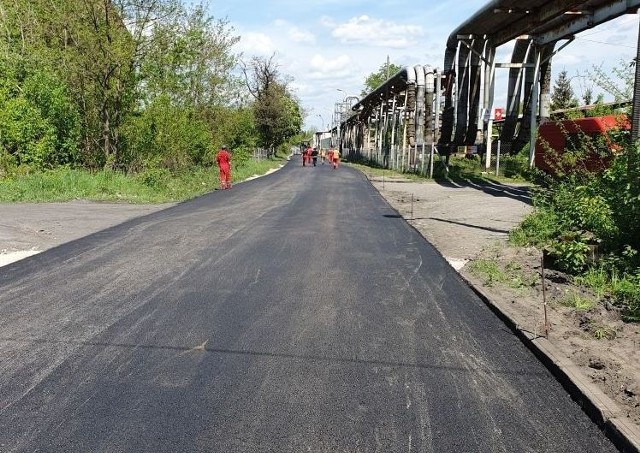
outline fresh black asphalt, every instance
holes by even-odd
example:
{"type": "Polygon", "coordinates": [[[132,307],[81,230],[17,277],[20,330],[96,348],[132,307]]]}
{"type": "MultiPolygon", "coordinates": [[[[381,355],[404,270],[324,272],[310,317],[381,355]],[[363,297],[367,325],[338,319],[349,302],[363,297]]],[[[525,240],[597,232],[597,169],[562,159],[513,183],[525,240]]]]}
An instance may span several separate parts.
{"type": "Polygon", "coordinates": [[[122,224],[0,268],[0,452],[613,452],[612,445],[525,346],[503,325],[427,242],[390,208],[362,175],[351,168],[305,167],[293,161],[278,172],[122,224]]]}

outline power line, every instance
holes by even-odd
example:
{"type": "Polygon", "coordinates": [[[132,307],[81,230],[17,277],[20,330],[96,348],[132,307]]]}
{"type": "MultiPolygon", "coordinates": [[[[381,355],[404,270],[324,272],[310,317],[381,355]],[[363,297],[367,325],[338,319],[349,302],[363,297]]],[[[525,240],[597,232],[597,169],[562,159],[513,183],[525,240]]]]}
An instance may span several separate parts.
{"type": "Polygon", "coordinates": [[[625,45],[621,44],[616,44],[599,41],[576,37],[576,40],[581,39],[579,40],[586,41],[601,44],[614,46],[617,47],[625,47],[631,49],[636,50],[636,47],[634,46],[625,45]]]}

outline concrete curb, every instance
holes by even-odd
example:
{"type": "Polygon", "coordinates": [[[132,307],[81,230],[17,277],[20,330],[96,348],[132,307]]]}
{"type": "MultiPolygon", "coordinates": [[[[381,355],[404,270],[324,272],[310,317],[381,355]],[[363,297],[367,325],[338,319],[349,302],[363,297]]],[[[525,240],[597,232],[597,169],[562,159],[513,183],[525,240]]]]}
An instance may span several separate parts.
{"type": "Polygon", "coordinates": [[[628,420],[616,402],[605,394],[585,376],[575,364],[561,354],[559,350],[546,338],[541,336],[536,336],[522,329],[514,319],[491,300],[490,296],[459,272],[458,273],[462,279],[483,301],[516,335],[552,373],[580,406],[603,431],[619,450],[625,453],[640,453],[640,429],[628,420]]]}

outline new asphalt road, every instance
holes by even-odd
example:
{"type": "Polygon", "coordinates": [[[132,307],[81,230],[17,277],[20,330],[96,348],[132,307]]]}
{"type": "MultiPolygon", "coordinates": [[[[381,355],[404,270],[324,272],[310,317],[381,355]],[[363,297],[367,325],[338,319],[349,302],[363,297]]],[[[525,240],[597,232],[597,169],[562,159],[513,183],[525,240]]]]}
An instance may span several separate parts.
{"type": "Polygon", "coordinates": [[[481,301],[427,242],[393,211],[360,173],[348,168],[306,167],[292,161],[279,172],[129,221],[0,268],[0,451],[93,452],[609,452],[616,450],[549,373],[481,301]]]}

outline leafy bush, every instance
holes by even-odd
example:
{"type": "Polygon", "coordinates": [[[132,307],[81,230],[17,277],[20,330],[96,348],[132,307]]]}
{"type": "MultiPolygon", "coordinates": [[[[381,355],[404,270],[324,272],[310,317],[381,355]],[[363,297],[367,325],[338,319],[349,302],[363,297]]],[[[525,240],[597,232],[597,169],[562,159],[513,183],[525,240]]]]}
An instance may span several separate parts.
{"type": "Polygon", "coordinates": [[[59,165],[76,164],[79,153],[78,147],[81,134],[80,117],[64,83],[53,71],[45,67],[34,67],[35,63],[26,61],[16,56],[0,58],[0,71],[3,75],[0,86],[0,148],[15,158],[16,164],[29,166],[35,169],[54,168],[59,165]]]}
{"type": "Polygon", "coordinates": [[[161,168],[151,168],[137,175],[138,179],[146,186],[152,188],[157,188],[166,187],[167,183],[171,178],[171,173],[169,170],[161,168]]]}
{"type": "Polygon", "coordinates": [[[553,238],[557,237],[558,233],[557,217],[554,211],[546,209],[539,209],[539,210],[527,216],[515,229],[510,232],[509,238],[512,244],[519,246],[537,246],[541,247],[548,243],[553,238]]]}
{"type": "Polygon", "coordinates": [[[640,322],[640,276],[636,275],[635,277],[628,277],[614,280],[612,287],[612,295],[616,304],[623,310],[623,319],[632,322],[640,322]]]}
{"type": "Polygon", "coordinates": [[[212,142],[207,126],[203,121],[196,119],[189,109],[173,105],[168,97],[162,96],[156,99],[138,115],[130,118],[123,128],[124,151],[121,155],[120,167],[128,171],[141,171],[156,168],[163,168],[172,171],[180,171],[193,166],[204,164],[211,154],[212,142]]]}
{"type": "MultiPolygon", "coordinates": [[[[640,269],[640,234],[640,146],[630,146],[624,134],[619,134],[617,144],[625,150],[622,154],[614,157],[610,166],[599,175],[580,167],[580,149],[565,157],[566,168],[573,167],[572,171],[559,172],[555,177],[546,177],[540,190],[534,192],[535,212],[525,219],[510,235],[511,241],[518,245],[534,245],[547,248],[552,256],[554,266],[573,275],[585,275],[581,280],[591,286],[598,285],[597,294],[610,293],[617,305],[621,307],[625,321],[640,321],[640,280],[637,276],[640,269]],[[595,255],[594,246],[598,249],[599,261],[594,261],[595,255]]],[[[588,151],[598,144],[586,143],[583,151],[588,151]]]]}
{"type": "Polygon", "coordinates": [[[587,265],[590,249],[579,234],[568,235],[558,240],[552,242],[549,248],[550,253],[554,260],[555,265],[561,270],[574,274],[578,273],[585,269],[587,265]]]}

